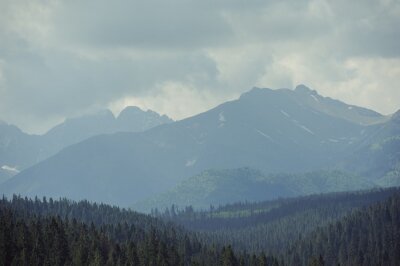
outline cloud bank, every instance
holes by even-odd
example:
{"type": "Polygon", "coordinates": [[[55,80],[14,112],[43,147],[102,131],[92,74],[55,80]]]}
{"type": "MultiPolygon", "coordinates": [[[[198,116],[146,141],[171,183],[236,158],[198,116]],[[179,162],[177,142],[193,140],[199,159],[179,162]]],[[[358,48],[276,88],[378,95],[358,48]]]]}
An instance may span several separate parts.
{"type": "Polygon", "coordinates": [[[400,16],[400,2],[387,0],[377,1],[325,1],[321,0],[279,1],[201,1],[181,0],[163,1],[159,0],[139,1],[50,1],[23,0],[19,1],[1,1],[0,6],[0,119],[16,124],[29,132],[43,132],[50,126],[66,117],[103,108],[110,108],[117,113],[125,106],[133,104],[167,114],[178,120],[208,109],[223,101],[233,98],[254,86],[276,88],[293,88],[296,84],[304,83],[323,94],[355,104],[369,107],[385,114],[391,113],[400,108],[400,16]]]}

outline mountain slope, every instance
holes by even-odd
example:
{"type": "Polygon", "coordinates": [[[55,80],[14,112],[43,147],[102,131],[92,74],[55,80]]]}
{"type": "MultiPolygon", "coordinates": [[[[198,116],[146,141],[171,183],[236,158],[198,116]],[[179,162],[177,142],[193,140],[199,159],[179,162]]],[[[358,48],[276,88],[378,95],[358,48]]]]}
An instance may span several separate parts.
{"type": "Polygon", "coordinates": [[[0,122],[0,168],[3,166],[11,168],[15,168],[20,170],[25,168],[38,162],[37,158],[41,141],[39,136],[26,134],[19,129],[15,126],[0,122]]]}
{"type": "Polygon", "coordinates": [[[238,100],[228,102],[206,112],[184,120],[160,126],[142,133],[121,133],[95,137],[65,149],[56,155],[41,163],[20,173],[12,180],[6,182],[0,189],[2,193],[20,193],[30,195],[66,196],[75,199],[87,198],[91,200],[120,204],[125,206],[171,188],[186,177],[195,175],[207,169],[224,169],[246,167],[258,169],[266,173],[283,172],[303,172],[321,169],[331,166],[360,145],[364,139],[376,131],[381,124],[373,126],[367,126],[350,121],[339,116],[333,116],[309,106],[301,97],[312,97],[307,92],[301,92],[285,89],[275,90],[255,88],[241,96],[238,100]]]}
{"type": "Polygon", "coordinates": [[[315,90],[312,90],[303,85],[298,85],[294,91],[296,95],[300,100],[300,102],[305,104],[315,110],[321,112],[340,118],[356,123],[363,125],[370,125],[382,123],[388,121],[389,117],[388,116],[384,116],[372,110],[365,108],[353,105],[349,105],[343,102],[327,97],[320,96],[315,90]]]}
{"type": "Polygon", "coordinates": [[[375,128],[374,132],[364,139],[361,145],[345,158],[341,164],[341,167],[350,171],[358,173],[371,179],[378,182],[381,186],[400,186],[400,111],[398,111],[392,115],[389,121],[381,125],[373,126],[375,128]]]}

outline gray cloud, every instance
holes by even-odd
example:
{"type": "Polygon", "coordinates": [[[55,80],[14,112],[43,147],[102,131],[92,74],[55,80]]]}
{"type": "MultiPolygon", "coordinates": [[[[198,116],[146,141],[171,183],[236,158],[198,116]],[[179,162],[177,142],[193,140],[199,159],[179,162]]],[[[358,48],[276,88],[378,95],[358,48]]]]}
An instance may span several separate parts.
{"type": "Polygon", "coordinates": [[[289,1],[200,1],[175,0],[169,1],[154,0],[148,1],[50,1],[13,1],[0,3],[0,118],[34,132],[42,131],[65,117],[100,108],[111,107],[117,111],[127,104],[137,104],[181,118],[205,110],[221,101],[229,99],[256,85],[275,88],[292,87],[299,83],[309,84],[323,94],[372,108],[385,113],[393,112],[400,107],[399,83],[400,79],[400,3],[396,1],[335,1],[313,0],[289,1]],[[183,101],[180,95],[186,95],[188,99],[183,101]]]}
{"type": "Polygon", "coordinates": [[[64,3],[61,8],[57,9],[55,22],[60,28],[61,38],[66,37],[70,40],[74,39],[78,42],[84,42],[90,45],[98,46],[129,47],[146,49],[157,48],[165,49],[170,48],[178,49],[199,48],[224,42],[231,37],[230,28],[217,9],[212,8],[211,2],[207,4],[202,1],[184,1],[180,0],[166,1],[117,1],[112,4],[107,0],[91,1],[68,3],[64,3]]]}

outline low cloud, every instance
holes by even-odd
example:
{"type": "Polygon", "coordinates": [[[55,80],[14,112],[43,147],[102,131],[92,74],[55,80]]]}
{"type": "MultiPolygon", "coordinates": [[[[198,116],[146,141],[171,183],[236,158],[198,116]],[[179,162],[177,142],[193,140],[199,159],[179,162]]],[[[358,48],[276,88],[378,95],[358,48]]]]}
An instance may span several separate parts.
{"type": "Polygon", "coordinates": [[[321,0],[277,1],[199,1],[174,0],[168,2],[157,0],[145,1],[52,1],[8,1],[0,3],[0,119],[17,125],[30,132],[43,132],[50,126],[68,116],[108,107],[117,112],[126,105],[133,104],[167,114],[177,120],[206,110],[255,86],[276,88],[285,87],[291,88],[300,83],[307,84],[325,95],[372,108],[387,115],[400,108],[399,82],[400,54],[400,3],[396,1],[325,1],[321,0]]]}

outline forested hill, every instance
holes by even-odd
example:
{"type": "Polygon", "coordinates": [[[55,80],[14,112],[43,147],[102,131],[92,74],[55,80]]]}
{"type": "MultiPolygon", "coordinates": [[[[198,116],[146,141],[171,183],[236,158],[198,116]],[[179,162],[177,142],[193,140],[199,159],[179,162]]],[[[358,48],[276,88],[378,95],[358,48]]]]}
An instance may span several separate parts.
{"type": "MultiPolygon", "coordinates": [[[[312,216],[324,215],[320,219],[329,220],[336,219],[341,217],[350,211],[357,208],[365,207],[377,202],[382,201],[395,194],[400,192],[400,188],[389,188],[385,189],[379,189],[348,192],[339,192],[323,194],[319,194],[290,198],[283,198],[275,200],[255,202],[238,202],[216,207],[210,204],[210,210],[195,211],[191,205],[180,210],[175,204],[161,212],[154,208],[151,215],[178,223],[191,230],[200,231],[216,231],[222,229],[238,229],[273,222],[278,220],[296,216],[309,212],[315,214],[312,216]]],[[[311,220],[316,217],[307,216],[311,220]]],[[[315,220],[316,225],[321,223],[315,220]]],[[[311,221],[306,223],[311,226],[311,221]]]]}
{"type": "Polygon", "coordinates": [[[242,252],[235,254],[230,246],[216,248],[207,246],[199,242],[194,235],[170,223],[165,223],[155,218],[148,216],[106,205],[92,204],[86,201],[80,202],[73,202],[66,200],[53,201],[52,199],[32,200],[14,197],[10,202],[4,198],[0,201],[0,265],[267,265],[281,265],[275,258],[265,256],[262,252],[258,255],[252,255],[242,252]]]}
{"type": "Polygon", "coordinates": [[[266,174],[258,170],[246,167],[232,169],[208,170],[187,179],[182,182],[173,189],[137,203],[133,205],[133,209],[148,212],[152,209],[164,209],[173,205],[181,207],[191,206],[195,209],[206,209],[211,205],[217,206],[237,202],[249,201],[251,202],[273,200],[273,199],[295,197],[323,193],[362,190],[370,189],[379,185],[366,178],[361,176],[336,170],[324,171],[323,170],[303,173],[292,173],[266,174]]]}
{"type": "Polygon", "coordinates": [[[148,216],[106,205],[64,200],[32,200],[15,197],[9,201],[4,198],[0,201],[0,265],[205,265],[250,266],[282,265],[400,265],[400,194],[398,188],[368,192],[346,193],[312,196],[295,199],[251,204],[237,204],[214,209],[209,213],[204,212],[200,215],[193,215],[188,207],[185,212],[170,211],[170,219],[183,221],[185,214],[187,223],[192,222],[197,232],[191,232],[172,223],[148,216]],[[215,227],[212,231],[206,228],[199,231],[200,225],[198,221],[208,222],[215,227]],[[249,212],[244,210],[250,206],[255,207],[249,212]],[[258,219],[257,223],[253,224],[254,217],[258,219]]]}
{"type": "Polygon", "coordinates": [[[334,193],[254,203],[239,203],[227,205],[216,208],[212,207],[209,211],[194,212],[191,206],[179,211],[174,207],[159,215],[183,225],[188,229],[196,231],[200,239],[207,242],[214,241],[221,245],[231,244],[235,250],[246,250],[254,252],[265,252],[269,254],[273,254],[291,265],[307,265],[311,258],[318,258],[321,253],[324,260],[329,261],[328,265],[333,265],[332,255],[339,256],[340,251],[341,265],[364,265],[359,261],[358,253],[364,254],[365,242],[359,243],[358,241],[370,241],[370,250],[383,261],[383,256],[391,257],[390,252],[400,244],[400,238],[396,235],[400,226],[400,204],[395,205],[392,200],[384,201],[393,196],[399,202],[400,192],[398,188],[382,190],[334,193]],[[333,244],[329,233],[336,229],[340,238],[333,244]],[[356,243],[361,246],[353,246],[353,253],[342,254],[344,249],[356,243]],[[393,238],[387,239],[389,244],[382,245],[383,239],[393,232],[393,238]],[[370,214],[370,209],[362,209],[378,203],[385,202],[372,208],[376,211],[370,214]],[[382,211],[383,220],[371,216],[379,216],[382,211]],[[342,231],[344,225],[348,226],[346,233],[342,231]],[[345,242],[348,246],[339,245],[340,241],[345,242]],[[386,211],[381,210],[382,206],[386,207],[386,211]],[[364,233],[362,240],[357,239],[364,233]],[[356,222],[349,223],[353,218],[356,222]]]}

